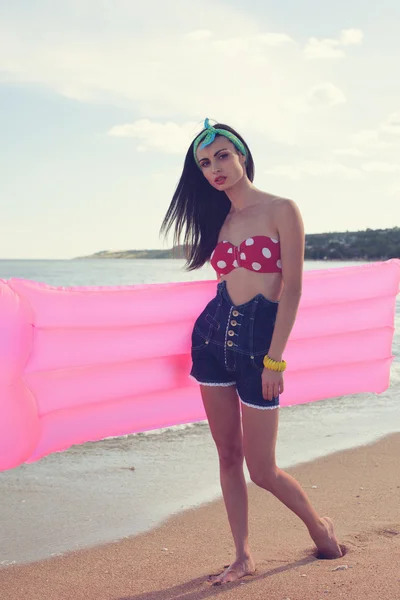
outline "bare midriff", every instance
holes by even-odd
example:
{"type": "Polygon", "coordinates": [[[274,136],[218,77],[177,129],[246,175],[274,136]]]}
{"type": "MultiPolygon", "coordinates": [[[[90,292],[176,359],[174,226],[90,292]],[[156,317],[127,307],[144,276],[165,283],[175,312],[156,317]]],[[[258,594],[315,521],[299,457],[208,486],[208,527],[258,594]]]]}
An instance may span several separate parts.
{"type": "Polygon", "coordinates": [[[225,280],[228,292],[232,302],[236,305],[240,305],[249,301],[257,295],[261,294],[268,299],[274,302],[279,301],[283,286],[282,273],[256,273],[243,268],[238,268],[227,275],[223,275],[219,280],[220,282],[225,280]]]}

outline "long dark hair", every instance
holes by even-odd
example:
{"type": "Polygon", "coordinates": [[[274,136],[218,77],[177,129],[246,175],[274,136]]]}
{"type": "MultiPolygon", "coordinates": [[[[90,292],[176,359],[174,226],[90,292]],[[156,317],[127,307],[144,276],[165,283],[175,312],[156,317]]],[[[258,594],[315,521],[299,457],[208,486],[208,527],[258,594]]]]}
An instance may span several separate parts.
{"type": "MultiPolygon", "coordinates": [[[[231,207],[231,203],[225,192],[217,190],[210,185],[197,165],[193,153],[193,148],[196,135],[187,152],[182,173],[174,194],[160,229],[160,235],[167,236],[170,230],[174,225],[174,232],[173,243],[174,247],[180,245],[181,236],[183,231],[183,243],[186,260],[185,269],[189,271],[197,269],[204,265],[209,258],[217,242],[220,230],[231,207]]],[[[250,151],[245,141],[234,129],[224,124],[215,124],[215,128],[227,130],[237,136],[243,143],[247,151],[246,172],[250,181],[254,180],[254,162],[250,151]]]]}

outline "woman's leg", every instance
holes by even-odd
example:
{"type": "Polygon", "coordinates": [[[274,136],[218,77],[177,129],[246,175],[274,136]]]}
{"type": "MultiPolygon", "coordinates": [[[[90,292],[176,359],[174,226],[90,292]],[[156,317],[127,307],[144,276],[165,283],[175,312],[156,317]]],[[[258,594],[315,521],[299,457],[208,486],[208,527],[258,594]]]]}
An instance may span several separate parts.
{"type": "Polygon", "coordinates": [[[212,436],[216,445],[219,458],[221,487],[229,521],[236,549],[236,560],[230,567],[219,576],[214,579],[215,584],[225,583],[254,572],[254,564],[250,553],[248,537],[248,508],[247,489],[243,469],[243,451],[241,422],[239,402],[235,386],[201,386],[201,392],[212,436]]]}
{"type": "Polygon", "coordinates": [[[299,483],[291,476],[277,467],[275,460],[275,449],[278,427],[279,409],[263,410],[243,405],[242,409],[243,429],[243,445],[246,462],[252,481],[259,486],[269,491],[274,495],[298,516],[303,520],[310,534],[320,553],[327,558],[339,558],[342,553],[335,535],[332,522],[328,517],[320,518],[299,483]]]}

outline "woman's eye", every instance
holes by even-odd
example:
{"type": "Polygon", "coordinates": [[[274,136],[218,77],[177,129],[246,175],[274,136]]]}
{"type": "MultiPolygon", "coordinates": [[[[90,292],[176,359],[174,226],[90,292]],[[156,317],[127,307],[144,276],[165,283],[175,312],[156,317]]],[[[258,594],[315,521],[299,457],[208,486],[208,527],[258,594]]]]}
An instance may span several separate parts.
{"type": "MultiPolygon", "coordinates": [[[[218,154],[218,158],[223,159],[229,156],[229,154],[228,153],[218,154]]],[[[210,161],[203,161],[200,166],[203,168],[208,167],[210,163],[208,162],[210,161]]]]}

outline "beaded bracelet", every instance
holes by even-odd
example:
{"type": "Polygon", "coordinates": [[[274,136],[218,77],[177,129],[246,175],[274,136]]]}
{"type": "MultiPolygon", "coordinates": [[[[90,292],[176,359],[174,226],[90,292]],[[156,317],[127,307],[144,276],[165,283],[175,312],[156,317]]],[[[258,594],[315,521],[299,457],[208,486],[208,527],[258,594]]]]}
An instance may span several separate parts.
{"type": "Polygon", "coordinates": [[[270,370],[277,372],[283,372],[286,368],[287,365],[285,360],[280,361],[276,361],[271,358],[267,355],[266,355],[263,360],[264,367],[270,370]]]}

